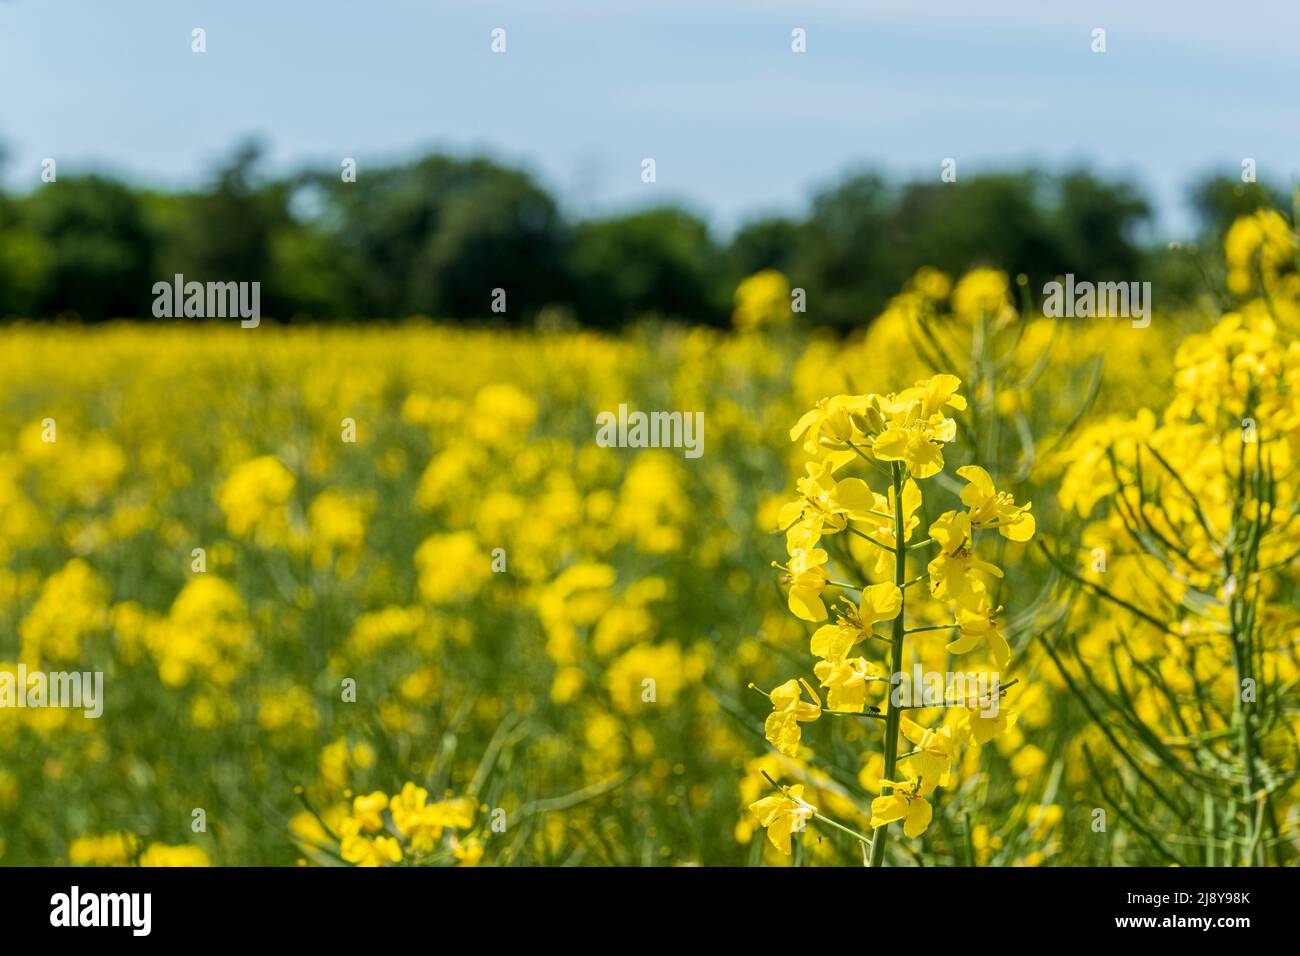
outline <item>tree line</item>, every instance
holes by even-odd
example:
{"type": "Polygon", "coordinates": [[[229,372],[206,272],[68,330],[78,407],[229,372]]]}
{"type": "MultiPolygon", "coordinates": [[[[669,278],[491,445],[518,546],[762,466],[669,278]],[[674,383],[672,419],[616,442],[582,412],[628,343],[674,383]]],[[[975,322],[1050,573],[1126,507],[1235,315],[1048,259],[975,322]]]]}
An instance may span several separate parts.
{"type": "MultiPolygon", "coordinates": [[[[1195,295],[1203,276],[1149,238],[1153,207],[1134,185],[1079,169],[1056,173],[1028,170],[970,177],[958,182],[896,182],[871,171],[852,173],[816,193],[804,215],[755,219],[724,238],[690,210],[665,206],[575,221],[532,175],[490,160],[436,155],[361,171],[351,182],[337,169],[307,169],[281,177],[261,174],[262,149],[252,142],[235,149],[202,188],[182,192],[140,188],[104,175],[61,175],[22,194],[0,194],[0,317],[69,318],[88,322],[152,316],[153,284],[183,273],[187,280],[260,282],[263,314],[282,321],[394,318],[421,315],[450,320],[532,323],[542,312],[608,330],[648,316],[717,326],[728,322],[736,283],[758,270],[779,269],[807,293],[807,322],[844,329],[868,322],[921,264],[956,273],[980,265],[1027,275],[1034,287],[1068,272],[1095,280],[1157,279],[1165,299],[1195,295]]],[[[1197,183],[1188,195],[1201,239],[1214,239],[1236,215],[1283,199],[1276,191],[1212,176],[1197,183]]]]}

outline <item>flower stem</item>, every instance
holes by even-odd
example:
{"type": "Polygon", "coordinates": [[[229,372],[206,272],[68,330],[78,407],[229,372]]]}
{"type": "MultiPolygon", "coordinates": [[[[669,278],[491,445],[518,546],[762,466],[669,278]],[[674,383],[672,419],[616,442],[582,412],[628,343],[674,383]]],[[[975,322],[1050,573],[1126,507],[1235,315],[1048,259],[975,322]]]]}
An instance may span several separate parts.
{"type": "MultiPolygon", "coordinates": [[[[903,511],[903,495],[904,473],[902,464],[895,462],[892,467],[895,543],[895,581],[903,595],[903,605],[894,619],[891,640],[890,674],[900,674],[903,669],[904,624],[906,592],[902,590],[906,580],[906,560],[905,517],[903,511]]],[[[889,781],[895,778],[898,755],[898,740],[901,711],[888,700],[886,713],[883,780],[889,781]]],[[[882,866],[888,837],[887,826],[874,829],[868,863],[872,868],[882,866]]],[[[892,793],[892,786],[882,783],[880,796],[892,793]]]]}
{"type": "Polygon", "coordinates": [[[952,629],[959,626],[955,623],[950,624],[942,624],[923,626],[914,628],[906,629],[905,633],[909,635],[919,633],[940,630],[952,629]]]}
{"type": "MultiPolygon", "coordinates": [[[[865,846],[869,846],[872,840],[855,830],[819,813],[804,801],[798,800],[797,802],[810,809],[812,818],[818,821],[829,825],[853,837],[865,846]]],[[[763,769],[762,774],[773,787],[792,800],[797,799],[790,796],[786,787],[778,783],[763,769]]]]}
{"type": "Polygon", "coordinates": [[[842,831],[868,847],[872,843],[871,839],[858,832],[823,815],[814,811],[812,815],[813,819],[831,826],[842,831]]]}

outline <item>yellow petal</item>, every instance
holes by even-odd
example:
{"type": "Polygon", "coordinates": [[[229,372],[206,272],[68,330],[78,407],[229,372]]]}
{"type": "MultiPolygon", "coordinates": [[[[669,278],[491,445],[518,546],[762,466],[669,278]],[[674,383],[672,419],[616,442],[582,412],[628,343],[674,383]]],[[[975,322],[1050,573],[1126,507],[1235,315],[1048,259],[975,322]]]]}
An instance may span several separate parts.
{"type": "Polygon", "coordinates": [[[794,819],[791,814],[786,813],[777,818],[767,829],[768,837],[773,846],[786,855],[791,855],[791,836],[794,819]]]}
{"type": "Polygon", "coordinates": [[[988,636],[989,647],[999,670],[1004,670],[1009,662],[1011,654],[1011,650],[1008,642],[998,630],[992,629],[988,636]]]}
{"type": "Polygon", "coordinates": [[[986,470],[976,465],[967,465],[957,469],[957,475],[966,479],[969,483],[961,492],[960,498],[967,507],[976,507],[988,499],[996,496],[996,490],[991,477],[986,470]]]}
{"type": "Polygon", "coordinates": [[[919,744],[926,734],[928,730],[907,717],[903,714],[900,721],[900,727],[905,737],[914,744],[919,744]]]}
{"type": "Polygon", "coordinates": [[[793,553],[799,550],[806,550],[815,548],[824,530],[825,520],[822,515],[811,514],[789,527],[786,538],[788,551],[793,553]]]}
{"type": "Polygon", "coordinates": [[[846,478],[836,484],[833,493],[833,501],[838,508],[848,513],[849,517],[858,520],[864,520],[871,517],[869,513],[875,506],[875,494],[864,480],[857,478],[846,478]]]}
{"type": "Polygon", "coordinates": [[[905,835],[911,838],[917,838],[925,832],[931,821],[933,810],[929,803],[923,799],[918,798],[913,800],[907,814],[904,830],[905,835]]]}
{"type": "Polygon", "coordinates": [[[905,430],[895,427],[890,427],[875,438],[872,444],[873,451],[876,457],[884,461],[903,460],[909,444],[909,435],[905,430]]]}
{"type": "Polygon", "coordinates": [[[781,754],[791,757],[797,756],[801,733],[795,713],[783,710],[770,713],[765,722],[765,737],[781,754]]]}
{"type": "Polygon", "coordinates": [[[800,619],[812,622],[824,621],[828,616],[827,611],[820,597],[821,589],[804,588],[796,586],[791,588],[788,598],[788,605],[791,611],[800,619]]]}
{"type": "Polygon", "coordinates": [[[801,689],[797,680],[792,678],[772,690],[769,696],[775,709],[780,710],[790,709],[799,699],[801,695],[801,689]]]}
{"type": "Polygon", "coordinates": [[[870,823],[873,829],[904,818],[908,812],[908,802],[906,798],[897,794],[891,794],[874,798],[871,805],[872,814],[870,823]]]}
{"type": "Polygon", "coordinates": [[[905,524],[905,537],[910,538],[912,519],[922,502],[922,497],[919,487],[916,482],[909,478],[904,485],[902,499],[905,524]]]}
{"type": "Polygon", "coordinates": [[[862,633],[853,627],[836,624],[823,626],[815,631],[811,638],[810,649],[812,654],[826,661],[838,663],[844,659],[857,641],[861,639],[862,633]]]}
{"type": "Polygon", "coordinates": [[[819,408],[814,408],[803,415],[790,430],[790,437],[792,441],[797,440],[806,430],[823,416],[823,411],[819,408]]]}
{"type": "Polygon", "coordinates": [[[1026,542],[1032,538],[1036,530],[1036,520],[1032,514],[1024,512],[1016,523],[1003,526],[999,529],[1002,535],[1013,542],[1026,542]]]}
{"type": "Polygon", "coordinates": [[[866,682],[858,681],[852,684],[838,683],[831,686],[827,693],[827,705],[830,710],[849,711],[855,713],[861,713],[865,707],[867,692],[866,682]]]}
{"type": "Polygon", "coordinates": [[[867,587],[864,591],[860,603],[860,615],[865,625],[896,618],[902,606],[902,591],[896,584],[885,582],[867,587]]]}
{"type": "Polygon", "coordinates": [[[778,527],[783,529],[788,527],[800,519],[806,504],[801,500],[786,502],[781,508],[778,515],[778,527]]]}
{"type": "Polygon", "coordinates": [[[783,794],[772,794],[750,804],[748,808],[762,826],[767,827],[785,810],[789,807],[790,800],[783,794]]]}
{"type": "Polygon", "coordinates": [[[933,476],[942,470],[944,462],[939,446],[927,440],[917,438],[908,443],[905,459],[909,469],[914,477],[923,479],[933,476]]]}
{"type": "Polygon", "coordinates": [[[972,650],[980,644],[982,635],[963,632],[954,640],[946,645],[946,650],[953,654],[961,654],[966,653],[972,650]]]}

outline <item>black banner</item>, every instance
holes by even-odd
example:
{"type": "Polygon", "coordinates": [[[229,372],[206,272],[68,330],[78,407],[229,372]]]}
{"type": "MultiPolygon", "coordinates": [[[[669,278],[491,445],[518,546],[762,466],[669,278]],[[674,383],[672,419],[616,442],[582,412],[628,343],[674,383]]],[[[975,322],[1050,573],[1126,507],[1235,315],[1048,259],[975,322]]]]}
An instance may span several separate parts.
{"type": "Polygon", "coordinates": [[[985,945],[1010,938],[1070,940],[1125,936],[1182,942],[1194,935],[1227,942],[1256,933],[1277,933],[1293,922],[1295,874],[1282,869],[907,869],[876,871],[848,869],[342,869],[58,869],[0,869],[0,910],[6,938],[92,936],[106,940],[225,943],[257,939],[372,944],[443,922],[460,932],[490,931],[494,943],[514,936],[537,944],[538,934],[603,927],[615,920],[639,937],[651,925],[678,939],[701,926],[731,927],[730,932],[792,932],[830,907],[854,917],[846,932],[869,934],[871,926],[894,927],[893,939],[985,945]]]}

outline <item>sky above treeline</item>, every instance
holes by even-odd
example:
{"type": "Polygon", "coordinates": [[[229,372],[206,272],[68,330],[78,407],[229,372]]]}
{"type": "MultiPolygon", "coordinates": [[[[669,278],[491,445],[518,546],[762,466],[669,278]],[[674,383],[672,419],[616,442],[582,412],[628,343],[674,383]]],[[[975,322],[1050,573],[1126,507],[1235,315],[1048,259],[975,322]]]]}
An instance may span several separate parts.
{"type": "Polygon", "coordinates": [[[1300,3],[1197,0],[1049,3],[1036,0],[892,2],[721,0],[364,0],[226,0],[131,0],[0,0],[0,140],[7,156],[0,176],[6,188],[25,192],[39,183],[42,159],[56,158],[60,174],[105,171],[135,183],[177,188],[200,186],[239,140],[256,135],[266,143],[269,174],[356,159],[359,173],[434,150],[483,154],[529,170],[575,215],[594,215],[667,202],[684,204],[725,231],[761,214],[801,212],[814,190],[866,166],[900,177],[938,179],[942,160],[955,158],[959,177],[1032,165],[1051,170],[1078,164],[1133,181],[1158,204],[1160,232],[1177,236],[1187,228],[1186,186],[1211,170],[1239,176],[1243,158],[1255,159],[1260,178],[1290,188],[1300,181],[1300,3]],[[642,183],[643,159],[656,162],[656,183],[642,183]],[[806,31],[806,53],[791,51],[794,29],[806,31]],[[205,30],[206,53],[192,52],[193,29],[205,30]],[[505,30],[505,53],[491,51],[496,28],[505,30]],[[1093,52],[1096,29],[1105,29],[1106,53],[1093,52]]]}

